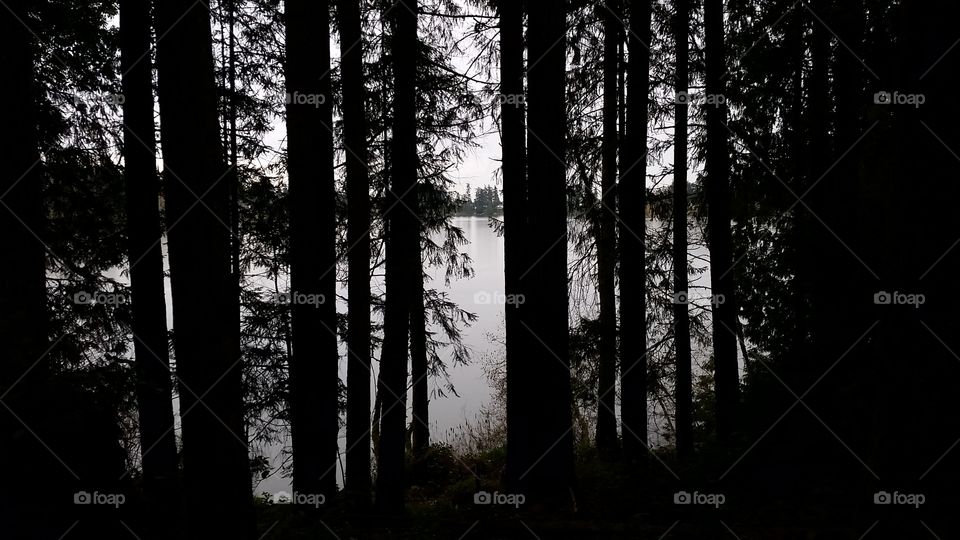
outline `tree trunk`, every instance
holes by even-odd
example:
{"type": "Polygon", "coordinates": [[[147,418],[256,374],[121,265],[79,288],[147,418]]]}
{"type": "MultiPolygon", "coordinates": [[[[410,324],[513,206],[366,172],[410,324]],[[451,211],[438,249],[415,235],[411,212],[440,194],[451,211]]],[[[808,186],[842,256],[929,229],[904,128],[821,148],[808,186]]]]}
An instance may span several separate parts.
{"type": "Polygon", "coordinates": [[[294,489],[301,493],[332,495],[336,492],[339,416],[337,407],[339,387],[335,300],[336,275],[335,190],[333,163],[332,105],[330,76],[329,3],[306,0],[286,0],[286,51],[288,171],[289,177],[291,256],[291,298],[293,333],[293,354],[290,367],[290,398],[294,489]],[[319,300],[319,304],[310,304],[311,299],[319,300]]]}
{"type": "Polygon", "coordinates": [[[426,345],[426,315],[424,301],[424,281],[422,268],[417,268],[421,279],[414,278],[412,307],[410,315],[410,346],[411,368],[412,404],[412,445],[414,456],[421,456],[427,449],[430,443],[429,420],[428,363],[426,345]]]}
{"type": "Polygon", "coordinates": [[[599,322],[600,326],[596,444],[600,454],[609,457],[616,453],[618,443],[615,411],[616,391],[617,348],[616,339],[616,293],[615,289],[616,261],[616,193],[618,145],[618,87],[619,58],[618,47],[622,37],[621,9],[619,0],[608,0],[600,7],[604,30],[603,123],[600,228],[598,243],[598,289],[600,304],[599,322]]]}
{"type": "Polygon", "coordinates": [[[209,9],[188,0],[155,1],[157,35],[164,36],[157,45],[158,93],[160,101],[170,263],[171,267],[176,354],[182,425],[184,480],[188,501],[190,538],[228,537],[251,538],[254,532],[247,440],[244,430],[236,287],[231,265],[231,232],[229,228],[229,182],[219,132],[209,9]]]}
{"type": "Polygon", "coordinates": [[[393,48],[392,53],[394,65],[393,136],[391,151],[391,184],[387,199],[386,296],[384,319],[384,336],[379,393],[382,397],[381,437],[378,459],[377,506],[383,512],[403,511],[404,503],[404,464],[406,421],[408,323],[412,298],[409,288],[418,267],[419,241],[416,207],[417,155],[416,132],[416,101],[415,90],[418,8],[416,0],[396,0],[392,13],[394,20],[393,48]]]}
{"type": "Polygon", "coordinates": [[[676,448],[678,456],[687,457],[693,453],[692,404],[692,368],[688,304],[687,247],[687,211],[688,105],[687,94],[689,83],[688,54],[689,0],[675,0],[674,32],[676,49],[676,70],[675,91],[677,97],[675,111],[673,222],[674,326],[676,369],[675,374],[676,412],[676,448]]]}
{"type": "Polygon", "coordinates": [[[144,488],[151,512],[149,529],[153,538],[167,538],[174,535],[178,475],[178,461],[175,437],[164,284],[163,254],[161,250],[162,228],[159,207],[159,178],[156,166],[156,144],[151,56],[151,15],[149,3],[133,0],[123,0],[120,4],[120,22],[124,131],[124,166],[130,271],[133,318],[132,326],[137,376],[137,393],[144,488]]]}
{"type": "MultiPolygon", "coordinates": [[[[528,91],[529,113],[528,133],[529,149],[529,170],[536,173],[529,176],[529,201],[537,201],[536,219],[531,218],[528,224],[527,252],[537,261],[527,271],[530,312],[524,323],[531,335],[530,355],[525,360],[531,382],[537,381],[539,391],[530,408],[530,456],[534,461],[528,470],[531,500],[542,500],[549,504],[564,504],[573,483],[573,447],[569,353],[567,269],[567,225],[565,139],[565,91],[566,1],[533,3],[529,11],[528,91]]],[[[528,203],[527,211],[534,212],[528,203]]]]}
{"type": "Polygon", "coordinates": [[[340,0],[338,10],[342,65],[344,142],[347,149],[346,158],[348,299],[347,423],[346,489],[355,502],[365,506],[369,504],[371,484],[371,456],[370,452],[371,406],[370,388],[371,372],[370,256],[370,201],[367,162],[368,157],[363,76],[363,48],[361,26],[360,0],[340,0]]]}
{"type": "Polygon", "coordinates": [[[711,287],[713,295],[713,327],[717,436],[720,441],[727,441],[738,425],[739,387],[739,370],[736,333],[737,323],[737,305],[735,295],[731,226],[731,199],[729,183],[730,167],[726,102],[719,96],[725,96],[726,86],[723,78],[726,71],[723,0],[705,0],[704,14],[706,38],[706,93],[713,99],[707,106],[707,177],[706,181],[711,269],[711,287]]]}
{"type": "MultiPolygon", "coordinates": [[[[523,4],[512,0],[500,0],[499,5],[500,24],[502,171],[503,177],[504,251],[505,294],[512,298],[526,298],[523,279],[528,270],[526,235],[528,225],[527,216],[526,135],[524,79],[523,4]]],[[[505,304],[507,444],[506,476],[509,489],[515,493],[525,492],[524,476],[530,464],[529,449],[530,412],[528,371],[525,362],[529,354],[529,332],[524,317],[527,309],[525,301],[505,304]]]]}
{"type": "Polygon", "coordinates": [[[0,57],[6,78],[0,89],[0,97],[5,105],[0,113],[0,148],[3,153],[0,182],[0,247],[5,258],[0,270],[0,334],[4,349],[0,370],[0,393],[3,397],[0,409],[0,456],[9,466],[5,480],[24,489],[7,490],[0,497],[0,515],[10,535],[31,540],[60,535],[70,523],[50,507],[62,508],[53,495],[69,498],[64,485],[51,481],[65,471],[56,463],[48,464],[58,470],[45,470],[50,454],[41,442],[24,431],[24,425],[39,429],[38,423],[50,417],[49,394],[50,356],[44,354],[48,347],[46,311],[45,255],[43,245],[35,235],[42,231],[43,219],[42,183],[43,179],[37,140],[37,118],[32,34],[22,21],[29,21],[27,1],[13,0],[0,9],[0,57]],[[45,478],[38,485],[37,478],[45,478]]]}
{"type": "Polygon", "coordinates": [[[618,190],[620,219],[620,303],[621,315],[620,332],[622,437],[625,457],[631,461],[646,456],[647,436],[646,280],[645,254],[646,218],[647,113],[649,101],[649,79],[651,23],[652,14],[651,0],[630,0],[628,47],[627,132],[626,153],[622,158],[622,170],[618,190]]]}

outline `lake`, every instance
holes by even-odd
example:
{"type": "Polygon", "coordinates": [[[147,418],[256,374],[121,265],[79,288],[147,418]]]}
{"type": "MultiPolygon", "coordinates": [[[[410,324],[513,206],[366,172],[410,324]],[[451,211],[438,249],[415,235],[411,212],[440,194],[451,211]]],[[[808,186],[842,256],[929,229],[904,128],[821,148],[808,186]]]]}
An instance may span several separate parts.
{"type": "MultiPolygon", "coordinates": [[[[462,229],[469,243],[461,247],[461,251],[470,256],[474,273],[472,277],[453,281],[447,286],[444,281],[445,268],[429,268],[430,281],[425,285],[447,293],[450,300],[478,316],[477,320],[463,331],[463,341],[471,353],[472,363],[465,366],[449,366],[450,379],[458,394],[430,400],[431,440],[444,440],[448,431],[474,419],[482,406],[490,402],[491,392],[483,367],[484,362],[503,356],[504,314],[504,242],[489,225],[489,219],[481,217],[454,217],[453,224],[462,229]]],[[[688,259],[694,266],[706,270],[690,280],[691,300],[701,302],[710,296],[709,287],[710,276],[707,250],[698,239],[701,231],[691,226],[691,246],[688,259]]],[[[277,470],[273,475],[259,483],[254,489],[257,494],[266,493],[291,492],[290,478],[283,478],[277,470]]],[[[282,444],[263,449],[276,467],[281,463],[282,444]]],[[[578,298],[592,302],[593,288],[588,285],[581,288],[578,298]]],[[[167,279],[167,298],[168,324],[172,325],[171,293],[167,279]]],[[[695,362],[702,362],[708,351],[694,350],[695,362]]],[[[661,221],[649,220],[648,227],[653,229],[665,226],[661,221]]],[[[341,360],[341,376],[345,381],[346,373],[345,359],[341,360]]],[[[341,431],[341,454],[345,453],[345,433],[341,431]]],[[[431,397],[438,386],[438,381],[430,380],[431,397]]],[[[346,305],[341,302],[337,306],[340,312],[346,312],[346,305]]],[[[581,312],[591,312],[590,306],[581,306],[581,312]]],[[[342,484],[342,471],[338,470],[338,481],[342,484]]],[[[444,359],[449,361],[450,353],[445,350],[444,359]]],[[[379,371],[379,365],[373,364],[375,373],[379,371]]],[[[175,399],[175,409],[179,411],[179,404],[175,399]]],[[[118,275],[113,277],[125,281],[124,277],[118,275]]],[[[344,359],[346,351],[342,348],[341,355],[344,359]]],[[[179,415],[176,419],[179,428],[179,415]]],[[[375,282],[374,287],[382,285],[375,282]]]]}

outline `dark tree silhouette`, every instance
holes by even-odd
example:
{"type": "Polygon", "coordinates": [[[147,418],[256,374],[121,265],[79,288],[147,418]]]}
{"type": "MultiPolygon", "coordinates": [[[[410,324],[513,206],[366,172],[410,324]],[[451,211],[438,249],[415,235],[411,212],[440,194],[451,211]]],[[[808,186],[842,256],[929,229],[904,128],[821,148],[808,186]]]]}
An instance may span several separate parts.
{"type": "Polygon", "coordinates": [[[651,23],[652,13],[650,0],[629,0],[628,62],[625,153],[622,157],[621,172],[618,188],[618,201],[620,216],[619,254],[620,258],[620,305],[621,313],[620,334],[622,434],[625,457],[632,460],[646,455],[647,436],[646,275],[646,204],[647,112],[649,100],[649,79],[651,23]]]}
{"type": "MultiPolygon", "coordinates": [[[[529,200],[538,202],[536,217],[529,219],[526,247],[534,262],[525,272],[523,287],[529,303],[529,317],[524,316],[524,324],[529,333],[529,356],[523,361],[531,381],[537,381],[540,390],[530,406],[530,464],[527,472],[531,497],[563,505],[573,481],[573,446],[569,349],[567,271],[567,226],[565,142],[565,99],[566,1],[530,3],[528,17],[528,120],[529,200]]],[[[527,212],[535,211],[527,205],[527,212]]]]}
{"type": "MultiPolygon", "coordinates": [[[[530,265],[526,258],[527,205],[527,184],[525,98],[524,81],[524,63],[523,7],[521,3],[510,0],[501,0],[498,4],[500,22],[501,118],[501,137],[503,182],[505,294],[518,298],[525,294],[523,284],[530,265]]],[[[507,458],[506,469],[507,481],[514,492],[524,492],[523,476],[529,466],[529,430],[530,414],[528,370],[525,365],[529,352],[529,323],[524,321],[526,302],[505,306],[506,360],[507,458]]]]}
{"type": "MultiPolygon", "coordinates": [[[[426,310],[424,303],[424,276],[421,263],[417,270],[418,280],[415,276],[412,286],[412,296],[410,318],[410,343],[412,406],[411,446],[415,456],[421,456],[427,449],[430,443],[429,420],[429,401],[428,381],[429,368],[427,350],[426,310]]],[[[416,257],[422,261],[422,257],[416,257]]]]}
{"type": "Polygon", "coordinates": [[[364,506],[369,505],[371,482],[370,429],[371,400],[370,395],[371,367],[370,260],[371,256],[370,233],[371,226],[366,118],[363,77],[363,57],[364,45],[362,40],[360,0],[340,0],[337,11],[341,46],[341,63],[343,94],[344,143],[346,148],[346,172],[348,268],[347,395],[347,427],[345,487],[354,500],[364,506]]]}
{"type": "Polygon", "coordinates": [[[711,288],[713,295],[713,329],[717,435],[720,440],[727,440],[738,425],[737,414],[739,399],[739,374],[736,331],[738,326],[733,263],[731,225],[731,198],[729,184],[729,159],[726,94],[725,88],[726,58],[723,0],[705,0],[704,17],[706,48],[706,94],[712,98],[707,107],[707,147],[706,182],[710,257],[711,263],[711,288]]]}
{"type": "Polygon", "coordinates": [[[239,349],[236,285],[231,266],[231,232],[229,228],[229,186],[218,124],[209,14],[208,8],[185,0],[155,2],[157,42],[158,95],[160,104],[165,185],[177,368],[182,424],[184,484],[188,509],[188,532],[190,539],[223,536],[240,539],[253,537],[248,449],[243,423],[243,401],[239,349]]]}
{"type": "Polygon", "coordinates": [[[387,201],[386,275],[385,282],[387,292],[384,316],[384,338],[378,392],[382,401],[381,427],[376,502],[380,511],[393,512],[404,508],[404,456],[405,452],[408,338],[410,308],[413,298],[409,288],[419,272],[419,239],[416,209],[417,155],[416,111],[417,30],[418,6],[416,0],[396,0],[388,15],[393,19],[392,55],[394,72],[393,119],[393,135],[391,151],[391,179],[387,201]]]}
{"type": "Polygon", "coordinates": [[[673,278],[674,306],[675,376],[676,409],[675,413],[676,447],[678,455],[684,457],[693,452],[692,387],[692,366],[688,304],[687,249],[688,245],[687,222],[688,197],[687,192],[688,125],[689,51],[689,30],[690,10],[688,0],[675,0],[674,29],[676,66],[675,71],[675,94],[676,98],[675,117],[673,204],[673,278]]]}
{"type": "Polygon", "coordinates": [[[290,403],[294,488],[302,493],[331,495],[336,492],[339,416],[337,405],[339,388],[335,295],[336,277],[335,189],[333,167],[332,99],[330,76],[329,3],[304,0],[286,0],[286,64],[288,165],[291,226],[291,286],[293,353],[290,365],[290,403]],[[299,301],[297,297],[318,299],[320,304],[299,301]]]}
{"type": "Polygon", "coordinates": [[[128,247],[133,316],[132,328],[137,374],[137,393],[144,490],[151,507],[150,533],[153,538],[169,538],[175,528],[177,485],[179,479],[167,330],[163,259],[161,247],[162,229],[159,207],[160,184],[156,163],[156,144],[151,49],[151,12],[149,3],[135,0],[123,0],[120,4],[120,25],[123,102],[125,179],[128,247]]]}
{"type": "Polygon", "coordinates": [[[52,520],[59,524],[62,517],[48,514],[49,508],[42,508],[36,503],[51,493],[61,493],[51,481],[59,471],[42,471],[49,450],[31,436],[23,437],[24,429],[38,429],[37,421],[48,414],[46,401],[56,397],[49,394],[48,382],[51,372],[47,335],[44,247],[37,234],[42,231],[42,195],[43,180],[38,143],[32,31],[23,21],[28,20],[27,1],[16,0],[7,4],[0,12],[0,59],[7,78],[0,88],[0,97],[5,105],[0,113],[0,147],[3,153],[3,164],[0,173],[0,248],[5,255],[0,271],[0,335],[4,346],[3,360],[0,366],[0,393],[3,406],[0,410],[0,458],[13,465],[7,480],[23,486],[24,490],[6,490],[0,497],[0,515],[11,534],[32,540],[63,532],[42,525],[52,520]],[[51,480],[36,488],[31,487],[39,474],[47,474],[51,480]]]}
{"type": "Polygon", "coordinates": [[[617,358],[616,329],[617,325],[616,308],[616,204],[617,162],[619,143],[618,131],[619,101],[619,45],[623,38],[622,8],[619,0],[605,1],[599,7],[604,31],[603,76],[603,126],[600,219],[600,229],[597,250],[598,288],[600,303],[600,351],[598,373],[598,398],[596,440],[598,450],[609,457],[615,452],[618,443],[615,411],[617,358]]]}

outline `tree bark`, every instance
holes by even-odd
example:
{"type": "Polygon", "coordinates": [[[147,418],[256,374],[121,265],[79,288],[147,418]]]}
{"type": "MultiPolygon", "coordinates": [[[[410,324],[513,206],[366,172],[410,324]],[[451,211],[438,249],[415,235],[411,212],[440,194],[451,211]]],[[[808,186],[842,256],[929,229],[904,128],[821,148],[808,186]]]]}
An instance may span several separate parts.
{"type": "Polygon", "coordinates": [[[391,186],[387,197],[386,300],[384,319],[384,335],[379,392],[382,397],[381,435],[378,459],[377,506],[383,512],[398,512],[404,509],[404,466],[406,419],[408,322],[412,297],[408,286],[415,277],[414,270],[419,267],[416,259],[419,253],[415,192],[417,177],[416,106],[415,90],[418,8],[416,0],[396,0],[391,13],[394,18],[393,48],[392,53],[394,65],[393,136],[391,151],[391,186]]]}
{"type": "Polygon", "coordinates": [[[161,249],[162,229],[159,207],[159,178],[156,166],[156,143],[151,52],[151,4],[135,0],[122,0],[120,4],[120,26],[124,130],[124,168],[133,319],[132,326],[136,367],[142,466],[145,492],[151,512],[149,530],[153,538],[169,538],[175,528],[178,469],[165,300],[163,257],[161,249]]]}
{"type": "Polygon", "coordinates": [[[604,30],[603,121],[600,226],[598,245],[598,291],[600,303],[599,323],[600,327],[596,443],[599,453],[609,458],[615,454],[618,446],[615,409],[616,393],[617,346],[616,341],[616,226],[616,193],[618,144],[619,43],[622,39],[621,9],[619,0],[608,0],[600,7],[604,30]]]}
{"type": "Polygon", "coordinates": [[[620,305],[621,313],[620,332],[622,437],[625,457],[631,460],[645,457],[648,442],[647,425],[646,290],[646,184],[647,134],[650,76],[649,78],[651,23],[652,15],[651,0],[630,0],[628,47],[627,139],[618,189],[620,220],[620,305]]]}
{"type": "Polygon", "coordinates": [[[286,58],[288,164],[291,230],[291,299],[293,334],[293,354],[290,367],[290,402],[294,489],[301,493],[331,496],[336,492],[336,471],[338,448],[339,413],[337,408],[339,387],[335,300],[336,288],[336,245],[335,186],[333,166],[332,101],[330,76],[329,3],[307,0],[286,0],[286,58]],[[304,303],[301,299],[318,299],[320,304],[304,303]]]}
{"type": "Polygon", "coordinates": [[[414,456],[421,456],[428,448],[430,444],[429,419],[428,362],[426,346],[426,314],[424,302],[424,280],[422,266],[417,269],[420,276],[419,281],[414,277],[412,309],[410,315],[410,346],[411,368],[412,406],[412,447],[414,456]]]}
{"type": "Polygon", "coordinates": [[[360,0],[340,0],[338,11],[341,46],[341,64],[343,91],[344,142],[347,149],[346,156],[348,303],[347,420],[346,489],[356,503],[367,506],[370,500],[371,476],[370,432],[371,428],[371,399],[370,394],[371,372],[370,256],[370,201],[367,165],[368,154],[363,75],[363,44],[362,40],[360,0]]]}
{"type": "Polygon", "coordinates": [[[737,323],[737,305],[735,295],[731,224],[730,166],[727,119],[727,107],[725,101],[726,85],[724,79],[726,64],[723,0],[705,0],[704,12],[706,40],[706,93],[712,100],[707,106],[707,174],[706,183],[708,214],[708,238],[711,262],[711,288],[713,296],[713,327],[717,436],[720,441],[727,441],[737,427],[740,388],[736,333],[737,323]]]}
{"type": "Polygon", "coordinates": [[[227,537],[253,538],[254,529],[247,441],[243,425],[243,404],[237,311],[236,285],[231,266],[231,232],[229,228],[229,183],[223,180],[229,175],[220,141],[209,9],[188,0],[155,1],[158,40],[157,53],[166,199],[169,220],[167,229],[172,282],[176,354],[182,425],[184,479],[191,538],[227,537]]]}
{"type": "Polygon", "coordinates": [[[675,425],[677,455],[686,458],[693,453],[692,404],[692,367],[688,304],[687,247],[688,240],[687,227],[687,214],[688,102],[686,98],[689,84],[688,52],[689,10],[689,0],[675,0],[674,31],[676,50],[676,70],[675,89],[677,100],[675,111],[673,227],[674,327],[676,368],[675,372],[676,418],[675,425]]]}
{"type": "MultiPolygon", "coordinates": [[[[504,229],[504,260],[505,294],[513,298],[525,298],[524,278],[528,269],[526,235],[528,226],[527,215],[526,135],[524,69],[523,4],[512,0],[501,0],[499,4],[500,18],[501,119],[504,229]]],[[[530,464],[529,451],[529,424],[531,420],[526,361],[529,354],[529,332],[524,318],[527,309],[525,301],[505,305],[506,364],[507,452],[506,472],[508,488],[515,493],[525,492],[523,476],[530,464]]]]}
{"type": "MultiPolygon", "coordinates": [[[[532,2],[529,11],[528,92],[529,114],[528,133],[529,149],[528,154],[530,175],[529,180],[529,201],[537,201],[536,218],[531,217],[528,224],[527,250],[536,261],[527,271],[530,311],[525,324],[530,334],[530,355],[525,359],[531,382],[536,381],[539,386],[538,396],[532,400],[529,430],[531,439],[530,457],[534,460],[527,471],[531,500],[541,500],[548,504],[564,505],[573,483],[573,448],[570,377],[567,272],[567,223],[565,147],[566,1],[532,2]]],[[[528,203],[527,212],[534,212],[528,203]]]]}
{"type": "MultiPolygon", "coordinates": [[[[45,255],[43,245],[35,235],[43,231],[42,175],[38,141],[33,34],[22,21],[29,21],[27,1],[15,0],[0,8],[0,61],[3,65],[5,80],[0,89],[3,106],[0,110],[0,150],[3,158],[0,173],[0,247],[5,258],[0,270],[0,334],[4,349],[0,370],[0,393],[3,397],[0,409],[0,459],[9,464],[6,481],[23,488],[0,493],[0,518],[12,536],[33,540],[58,535],[70,524],[52,508],[64,509],[52,494],[69,498],[60,476],[65,472],[49,453],[37,439],[25,433],[24,426],[37,430],[53,416],[50,391],[51,356],[44,354],[48,347],[46,310],[45,255]],[[37,477],[46,479],[37,485],[37,477]]],[[[40,430],[40,437],[46,439],[48,434],[40,430]]]]}

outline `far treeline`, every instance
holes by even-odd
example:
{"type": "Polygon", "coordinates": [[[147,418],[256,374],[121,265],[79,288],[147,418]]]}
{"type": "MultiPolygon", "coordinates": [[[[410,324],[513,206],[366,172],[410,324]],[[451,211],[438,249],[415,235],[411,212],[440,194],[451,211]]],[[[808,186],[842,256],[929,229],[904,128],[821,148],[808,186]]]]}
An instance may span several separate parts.
{"type": "Polygon", "coordinates": [[[0,254],[0,461],[7,466],[0,510],[4,538],[193,539],[332,538],[771,538],[958,538],[960,322],[954,293],[960,269],[960,101],[960,3],[944,0],[189,0],[5,0],[0,11],[0,254]],[[464,233],[452,218],[461,213],[489,216],[504,242],[504,273],[503,310],[502,355],[486,359],[495,401],[452,442],[431,434],[430,409],[455,392],[448,370],[472,360],[462,332],[477,316],[448,297],[445,282],[474,275],[464,233]],[[500,138],[500,167],[491,183],[462,198],[453,173],[490,133],[500,138]],[[293,480],[289,503],[255,493],[261,481],[285,474],[293,480]]]}

